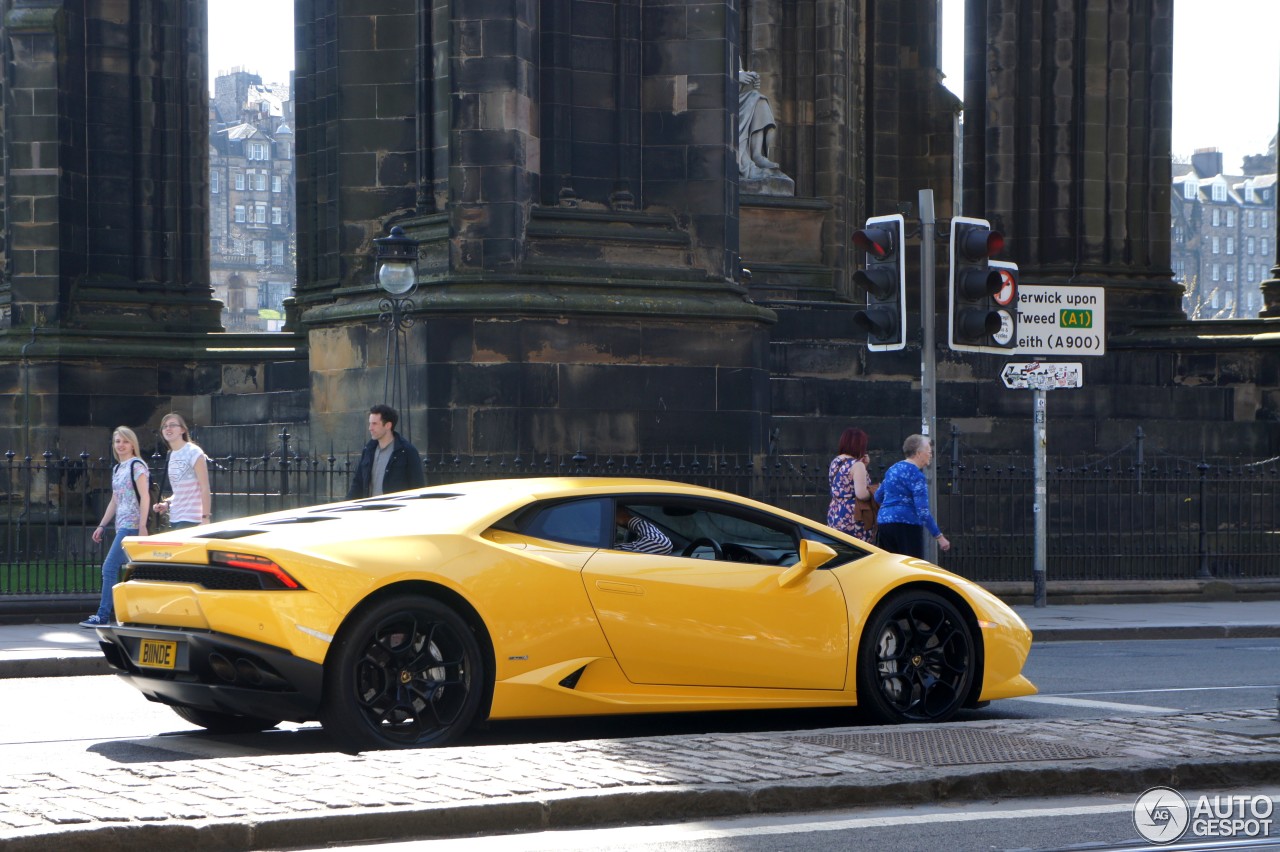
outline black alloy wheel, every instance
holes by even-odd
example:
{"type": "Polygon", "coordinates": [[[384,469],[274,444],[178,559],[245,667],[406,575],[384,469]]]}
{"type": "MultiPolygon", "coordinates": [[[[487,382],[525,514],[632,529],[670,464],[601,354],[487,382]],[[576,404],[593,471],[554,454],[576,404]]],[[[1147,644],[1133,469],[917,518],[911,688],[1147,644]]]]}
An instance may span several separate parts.
{"type": "Polygon", "coordinates": [[[907,590],[888,597],[875,612],[862,638],[858,655],[858,704],[876,720],[889,723],[916,722],[942,722],[952,717],[961,707],[971,687],[975,674],[976,654],[972,632],[958,609],[948,600],[932,592],[907,590]]]}
{"type": "Polygon", "coordinates": [[[185,706],[172,706],[172,710],[180,717],[190,723],[206,729],[214,734],[233,734],[256,733],[276,727],[281,720],[233,714],[185,706]]]}
{"type": "Polygon", "coordinates": [[[326,664],[324,696],[320,716],[326,732],[342,747],[351,751],[438,746],[448,743],[467,730],[476,715],[484,688],[484,666],[480,647],[467,623],[449,606],[425,595],[387,598],[362,613],[341,632],[326,664]]]}

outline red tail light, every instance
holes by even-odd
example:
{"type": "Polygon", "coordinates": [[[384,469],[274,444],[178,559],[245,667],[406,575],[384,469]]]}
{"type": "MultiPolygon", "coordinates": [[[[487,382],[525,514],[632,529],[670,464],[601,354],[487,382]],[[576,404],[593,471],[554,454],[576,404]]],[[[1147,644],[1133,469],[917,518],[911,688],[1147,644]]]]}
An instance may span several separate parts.
{"type": "Polygon", "coordinates": [[[260,572],[273,576],[282,587],[290,589],[302,589],[301,585],[272,560],[258,555],[223,551],[211,551],[209,555],[210,564],[260,572]]]}

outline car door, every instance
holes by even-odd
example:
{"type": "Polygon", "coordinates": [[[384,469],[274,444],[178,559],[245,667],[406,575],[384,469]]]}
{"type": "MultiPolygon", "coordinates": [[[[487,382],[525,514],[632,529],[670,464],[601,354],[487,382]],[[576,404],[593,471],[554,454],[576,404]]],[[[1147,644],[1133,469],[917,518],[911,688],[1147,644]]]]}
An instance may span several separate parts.
{"type": "Polygon", "coordinates": [[[582,574],[586,589],[615,656],[628,679],[637,683],[762,688],[843,689],[849,650],[847,611],[841,587],[831,571],[817,569],[787,589],[779,586],[779,577],[796,559],[799,532],[791,522],[718,501],[685,499],[669,502],[653,497],[632,506],[669,534],[678,551],[664,555],[603,549],[592,555],[582,574]],[[700,542],[706,538],[716,543],[720,552],[700,542]],[[690,557],[680,551],[692,544],[690,557]]]}

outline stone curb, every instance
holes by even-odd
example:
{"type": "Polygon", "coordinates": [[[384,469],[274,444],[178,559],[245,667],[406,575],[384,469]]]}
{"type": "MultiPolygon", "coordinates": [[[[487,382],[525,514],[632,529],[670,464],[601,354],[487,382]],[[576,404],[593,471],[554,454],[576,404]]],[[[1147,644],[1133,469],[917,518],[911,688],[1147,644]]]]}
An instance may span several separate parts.
{"type": "Polygon", "coordinates": [[[0,659],[0,679],[100,675],[115,672],[100,651],[74,652],[50,656],[26,656],[14,655],[6,659],[0,659]]]}
{"type": "Polygon", "coordinates": [[[911,803],[1103,793],[1138,796],[1145,789],[1162,784],[1176,788],[1227,789],[1280,782],[1280,757],[1182,759],[1172,763],[1151,760],[1135,765],[1130,758],[1068,763],[1027,762],[994,767],[956,767],[945,773],[936,769],[906,770],[898,781],[855,776],[745,785],[685,786],[516,797],[485,803],[335,811],[250,821],[217,820],[158,824],[115,824],[9,833],[2,839],[6,852],[116,852],[213,849],[241,852],[360,842],[380,842],[673,821],[911,803]]]}
{"type": "Polygon", "coordinates": [[[1280,623],[1276,624],[1204,625],[1119,626],[1113,627],[1041,628],[1033,632],[1033,642],[1079,641],[1199,639],[1211,638],[1220,639],[1244,639],[1280,637],[1280,623]]]}

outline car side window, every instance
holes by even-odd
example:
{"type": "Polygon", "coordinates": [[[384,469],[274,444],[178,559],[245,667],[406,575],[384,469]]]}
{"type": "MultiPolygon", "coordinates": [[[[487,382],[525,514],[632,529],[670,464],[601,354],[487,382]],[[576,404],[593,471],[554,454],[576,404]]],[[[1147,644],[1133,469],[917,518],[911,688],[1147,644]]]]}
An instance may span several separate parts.
{"type": "Polygon", "coordinates": [[[632,512],[655,524],[672,539],[675,555],[719,561],[787,566],[798,561],[798,539],[793,526],[743,508],[700,500],[672,500],[629,504],[632,512]]]}
{"type": "Polygon", "coordinates": [[[595,547],[603,546],[606,527],[611,535],[613,530],[612,503],[609,499],[584,499],[549,504],[521,517],[518,531],[529,536],[580,546],[595,547]]]}

